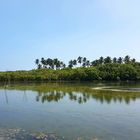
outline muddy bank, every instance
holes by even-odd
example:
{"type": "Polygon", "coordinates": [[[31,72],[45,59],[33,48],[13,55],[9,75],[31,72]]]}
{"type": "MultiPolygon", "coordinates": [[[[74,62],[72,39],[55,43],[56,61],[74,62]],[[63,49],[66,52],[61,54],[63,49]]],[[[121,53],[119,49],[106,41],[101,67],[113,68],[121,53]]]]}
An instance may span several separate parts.
{"type": "Polygon", "coordinates": [[[36,132],[32,133],[28,132],[22,129],[6,129],[0,128],[0,140],[66,140],[63,138],[61,138],[52,133],[34,133],[36,132]]]}

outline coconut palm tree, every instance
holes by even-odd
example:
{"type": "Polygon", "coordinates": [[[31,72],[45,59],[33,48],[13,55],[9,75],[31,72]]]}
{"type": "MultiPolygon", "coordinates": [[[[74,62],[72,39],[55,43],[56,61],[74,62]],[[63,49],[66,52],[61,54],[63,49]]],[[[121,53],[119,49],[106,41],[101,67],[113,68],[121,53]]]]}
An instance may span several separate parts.
{"type": "Polygon", "coordinates": [[[36,58],[35,63],[37,66],[38,68],[39,63],[39,59],[37,59],[36,58]]]}
{"type": "Polygon", "coordinates": [[[41,69],[42,67],[42,65],[40,64],[38,64],[38,69],[41,69]]]}
{"type": "Polygon", "coordinates": [[[105,64],[110,63],[112,62],[111,57],[107,56],[104,60],[104,62],[105,64]]]}
{"type": "Polygon", "coordinates": [[[101,56],[99,59],[99,64],[103,64],[104,62],[104,58],[101,56]]]}
{"type": "Polygon", "coordinates": [[[86,62],[86,66],[89,67],[90,65],[90,61],[88,59],[86,62]]]}
{"type": "Polygon", "coordinates": [[[115,56],[113,59],[113,63],[117,63],[117,58],[115,56]]]}
{"type": "Polygon", "coordinates": [[[77,64],[77,60],[73,60],[73,66],[76,66],[77,64]]]}
{"type": "Polygon", "coordinates": [[[42,56],[41,61],[43,68],[45,68],[45,60],[42,56]]]}
{"type": "Polygon", "coordinates": [[[99,60],[95,60],[91,62],[91,66],[98,66],[99,64],[99,60]]]}
{"type": "Polygon", "coordinates": [[[83,58],[83,62],[82,66],[85,67],[86,67],[86,63],[87,59],[86,57],[83,58]]]}
{"type": "Polygon", "coordinates": [[[120,65],[121,64],[123,63],[123,58],[121,57],[119,57],[117,61],[120,65]]]}
{"type": "Polygon", "coordinates": [[[73,60],[70,60],[69,63],[68,67],[71,68],[73,67],[73,60]]]}
{"type": "Polygon", "coordinates": [[[130,56],[128,54],[126,57],[125,55],[124,62],[125,64],[126,62],[126,64],[130,62],[130,56]]]}
{"type": "Polygon", "coordinates": [[[80,56],[77,58],[77,62],[81,65],[82,61],[83,58],[80,56]]]}
{"type": "Polygon", "coordinates": [[[131,61],[132,63],[136,63],[136,59],[134,57],[131,61]]]}

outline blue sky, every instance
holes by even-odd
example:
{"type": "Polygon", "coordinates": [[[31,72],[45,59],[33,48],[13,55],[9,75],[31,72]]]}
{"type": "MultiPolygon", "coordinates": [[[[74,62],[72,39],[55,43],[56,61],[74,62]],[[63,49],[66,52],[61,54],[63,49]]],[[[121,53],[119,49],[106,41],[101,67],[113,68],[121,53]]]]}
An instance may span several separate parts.
{"type": "Polygon", "coordinates": [[[32,69],[35,68],[34,62],[36,58],[47,57],[63,59],[66,63],[70,59],[76,58],[79,56],[85,56],[89,59],[95,59],[101,56],[124,56],[128,54],[132,57],[134,57],[140,61],[140,37],[140,0],[0,0],[0,71],[7,70],[32,69]]]}

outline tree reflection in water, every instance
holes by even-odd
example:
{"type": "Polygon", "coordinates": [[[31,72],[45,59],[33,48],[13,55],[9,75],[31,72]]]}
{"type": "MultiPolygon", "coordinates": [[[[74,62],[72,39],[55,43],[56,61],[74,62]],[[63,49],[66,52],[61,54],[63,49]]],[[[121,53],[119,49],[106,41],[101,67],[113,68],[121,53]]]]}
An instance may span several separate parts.
{"type": "Polygon", "coordinates": [[[137,93],[122,93],[124,92],[120,93],[121,92],[117,93],[110,93],[103,91],[105,92],[101,92],[97,91],[99,92],[94,91],[93,93],[84,93],[80,92],[82,93],[70,92],[54,91],[51,92],[48,92],[44,93],[38,92],[38,94],[36,98],[36,101],[41,101],[42,103],[47,102],[57,102],[64,98],[66,96],[68,96],[71,101],[74,101],[79,103],[80,104],[86,103],[89,99],[96,99],[94,100],[98,101],[102,103],[106,103],[105,102],[109,104],[109,103],[114,102],[114,103],[119,102],[121,103],[124,102],[129,105],[130,101],[134,101],[138,98],[140,98],[140,92],[139,94],[137,93]]]}
{"type": "MultiPolygon", "coordinates": [[[[127,104],[128,104],[132,101],[134,101],[138,98],[140,98],[140,92],[136,92],[130,91],[132,92],[116,91],[118,92],[113,91],[101,90],[96,90],[92,88],[93,87],[88,85],[74,84],[55,83],[48,83],[44,84],[27,84],[29,85],[24,84],[12,85],[8,86],[5,90],[9,89],[12,90],[24,90],[24,95],[26,90],[27,92],[26,94],[28,94],[28,89],[29,90],[37,92],[36,101],[44,103],[45,102],[58,102],[64,98],[64,97],[68,97],[70,99],[68,100],[74,101],[80,104],[86,103],[87,101],[92,100],[92,99],[100,102],[101,103],[108,103],[108,104],[112,102],[116,103],[117,102],[121,103],[124,102],[127,104]]],[[[2,90],[3,88],[3,86],[0,87],[2,90]]]]}

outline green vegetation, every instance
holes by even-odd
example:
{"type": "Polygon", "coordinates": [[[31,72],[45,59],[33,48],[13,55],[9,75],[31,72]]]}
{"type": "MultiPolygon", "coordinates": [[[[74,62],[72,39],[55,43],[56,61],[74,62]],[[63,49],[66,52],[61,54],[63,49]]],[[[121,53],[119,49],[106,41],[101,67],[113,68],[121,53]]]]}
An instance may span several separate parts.
{"type": "Polygon", "coordinates": [[[105,58],[101,57],[98,59],[90,62],[87,58],[83,57],[78,57],[77,59],[69,61],[68,66],[63,62],[57,59],[52,59],[48,58],[48,59],[41,58],[41,60],[37,59],[36,60],[35,62],[37,66],[37,70],[25,71],[4,72],[0,72],[0,81],[10,82],[11,81],[42,81],[40,82],[47,81],[71,81],[73,80],[78,81],[82,81],[103,80],[107,80],[105,81],[115,80],[119,81],[120,80],[140,80],[140,62],[138,62],[134,59],[131,59],[128,55],[124,58],[120,57],[118,58],[114,57],[113,60],[110,56],[105,58]]]}

